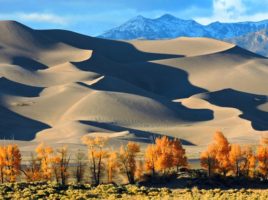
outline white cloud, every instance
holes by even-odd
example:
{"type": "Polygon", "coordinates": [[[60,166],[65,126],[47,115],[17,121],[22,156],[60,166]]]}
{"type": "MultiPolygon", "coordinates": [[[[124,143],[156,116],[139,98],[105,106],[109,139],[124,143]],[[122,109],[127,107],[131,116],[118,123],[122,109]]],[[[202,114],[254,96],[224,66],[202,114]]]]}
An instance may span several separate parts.
{"type": "Polygon", "coordinates": [[[212,16],[208,17],[199,17],[195,18],[195,20],[203,24],[207,24],[215,21],[226,22],[231,22],[250,21],[258,21],[266,19],[268,19],[268,13],[257,13],[249,15],[247,13],[248,8],[247,7],[245,1],[249,1],[247,0],[213,0],[213,12],[212,16]]]}
{"type": "Polygon", "coordinates": [[[69,20],[65,17],[60,16],[50,13],[31,13],[17,12],[15,13],[11,13],[7,14],[1,13],[0,15],[0,19],[9,20],[15,20],[23,22],[36,22],[45,23],[62,25],[66,25],[67,24],[69,20]]]}
{"type": "Polygon", "coordinates": [[[19,19],[26,21],[41,22],[51,23],[64,25],[65,23],[66,25],[68,20],[65,18],[54,14],[48,13],[18,13],[17,15],[19,19]]]}

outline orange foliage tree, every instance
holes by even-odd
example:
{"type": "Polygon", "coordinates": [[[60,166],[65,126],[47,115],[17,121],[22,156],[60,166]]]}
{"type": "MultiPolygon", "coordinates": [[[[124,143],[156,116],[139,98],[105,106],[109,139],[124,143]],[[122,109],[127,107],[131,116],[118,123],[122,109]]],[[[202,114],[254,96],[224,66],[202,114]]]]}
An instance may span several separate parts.
{"type": "Polygon", "coordinates": [[[172,147],[172,143],[168,138],[167,136],[164,136],[160,138],[156,138],[155,142],[156,148],[156,152],[155,156],[157,157],[155,164],[155,168],[157,171],[161,171],[164,175],[173,165],[173,156],[172,147]]]}
{"type": "Polygon", "coordinates": [[[66,147],[62,147],[56,150],[56,154],[52,157],[52,169],[54,173],[57,183],[61,182],[62,185],[66,185],[69,174],[68,169],[69,164],[70,160],[70,155],[68,152],[68,148],[66,147]]]}
{"type": "MultiPolygon", "coordinates": [[[[253,177],[256,165],[256,157],[253,150],[251,146],[246,146],[242,147],[238,144],[229,144],[228,140],[224,136],[221,132],[216,132],[214,136],[214,140],[212,144],[209,145],[207,150],[201,153],[200,161],[203,168],[207,169],[209,177],[214,173],[219,173],[225,176],[230,172],[236,176],[244,175],[243,176],[253,177]]],[[[263,175],[267,172],[268,168],[267,163],[268,165],[268,149],[267,145],[260,145],[258,149],[259,170],[263,175]]]]}
{"type": "Polygon", "coordinates": [[[217,166],[216,153],[216,151],[214,145],[209,145],[208,149],[205,151],[201,153],[200,161],[201,167],[202,167],[207,170],[207,173],[208,177],[211,177],[215,171],[217,166]]]}
{"type": "Polygon", "coordinates": [[[111,152],[108,154],[107,163],[107,179],[108,183],[112,183],[113,182],[113,178],[115,174],[119,164],[118,165],[117,158],[117,153],[115,152],[111,152]]]}
{"type": "Polygon", "coordinates": [[[82,181],[84,177],[85,173],[85,169],[86,165],[85,160],[86,160],[86,156],[82,151],[78,150],[78,152],[76,154],[75,158],[75,162],[76,166],[74,171],[74,175],[77,183],[80,184],[82,181]]]}
{"type": "Polygon", "coordinates": [[[257,149],[258,168],[258,169],[260,173],[264,178],[268,178],[267,176],[268,174],[268,143],[266,138],[262,138],[260,142],[260,144],[257,149]]]}
{"type": "Polygon", "coordinates": [[[17,177],[20,173],[21,158],[21,154],[19,149],[17,145],[15,144],[11,144],[4,147],[5,155],[4,159],[5,167],[3,172],[4,172],[6,179],[9,182],[15,182],[17,177]]]}
{"type": "Polygon", "coordinates": [[[137,160],[136,165],[135,175],[134,175],[137,180],[141,181],[144,174],[144,164],[143,160],[137,160]]]}
{"type": "Polygon", "coordinates": [[[145,153],[145,170],[150,171],[152,175],[153,176],[154,176],[156,172],[161,172],[165,174],[171,169],[176,166],[177,172],[179,168],[183,166],[187,166],[187,158],[185,154],[185,150],[182,146],[180,141],[177,139],[171,140],[167,138],[169,137],[164,136],[163,137],[155,139],[155,144],[149,145],[147,147],[145,153]]]}
{"type": "Polygon", "coordinates": [[[229,158],[230,146],[229,142],[223,134],[222,132],[217,131],[214,135],[214,139],[213,143],[209,145],[208,150],[204,151],[206,152],[201,153],[201,165],[209,171],[208,174],[211,175],[212,170],[225,176],[227,175],[227,174],[231,169],[231,163],[229,158]]]}
{"type": "Polygon", "coordinates": [[[247,145],[249,146],[245,146],[242,150],[242,153],[244,158],[242,163],[241,172],[244,176],[249,177],[253,177],[254,175],[256,164],[256,157],[253,150],[251,146],[247,145]]]}
{"type": "Polygon", "coordinates": [[[129,182],[131,184],[135,183],[135,175],[137,168],[137,163],[136,165],[137,159],[137,155],[140,151],[140,146],[137,144],[133,142],[127,142],[129,143],[125,146],[121,146],[119,154],[119,162],[121,166],[122,171],[126,174],[129,182]]]}
{"type": "Polygon", "coordinates": [[[6,164],[5,160],[6,154],[6,148],[2,146],[0,146],[0,171],[1,183],[4,183],[5,176],[4,171],[6,164]]]}
{"type": "Polygon", "coordinates": [[[188,166],[188,160],[187,162],[186,152],[184,148],[183,148],[181,143],[179,139],[175,138],[172,142],[172,150],[173,166],[175,166],[177,170],[178,173],[180,167],[184,167],[188,166]]]}
{"type": "Polygon", "coordinates": [[[86,136],[82,137],[82,142],[87,145],[88,149],[88,155],[90,162],[90,169],[93,179],[93,181],[95,185],[99,185],[100,183],[101,176],[103,175],[104,161],[104,159],[107,154],[107,153],[104,149],[104,147],[108,139],[107,137],[95,137],[86,136]]]}
{"type": "Polygon", "coordinates": [[[242,169],[244,158],[243,151],[242,153],[241,146],[238,144],[231,144],[231,146],[229,154],[229,158],[232,172],[238,177],[242,173],[240,173],[242,169]]]}
{"type": "Polygon", "coordinates": [[[30,158],[30,159],[28,164],[26,165],[25,169],[22,169],[22,171],[25,175],[28,182],[40,181],[42,178],[41,170],[41,166],[40,159],[36,158],[36,157],[32,152],[30,158]]]}
{"type": "Polygon", "coordinates": [[[156,151],[156,145],[148,145],[145,152],[145,170],[151,172],[152,176],[154,176],[156,172],[155,166],[157,158],[156,151]]]}
{"type": "Polygon", "coordinates": [[[217,131],[214,136],[214,141],[216,150],[217,170],[217,171],[225,176],[230,171],[231,167],[230,161],[229,158],[230,145],[227,139],[223,134],[224,133],[217,131]]]}
{"type": "Polygon", "coordinates": [[[229,155],[233,173],[237,176],[244,175],[242,176],[251,177],[255,174],[254,173],[256,163],[256,159],[252,148],[251,146],[246,146],[242,147],[238,144],[232,144],[231,146],[230,155],[229,155]]]}
{"type": "Polygon", "coordinates": [[[42,179],[47,180],[51,180],[52,176],[52,159],[53,150],[50,146],[46,146],[44,143],[40,143],[37,147],[36,149],[37,157],[40,161],[41,164],[40,168],[42,179]]]}

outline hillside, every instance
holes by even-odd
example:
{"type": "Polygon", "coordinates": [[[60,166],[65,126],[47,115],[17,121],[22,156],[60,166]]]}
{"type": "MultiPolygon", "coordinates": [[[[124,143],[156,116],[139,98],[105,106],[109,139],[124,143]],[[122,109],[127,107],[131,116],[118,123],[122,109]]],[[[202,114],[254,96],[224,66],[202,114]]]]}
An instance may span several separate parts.
{"type": "Polygon", "coordinates": [[[252,51],[264,56],[268,57],[268,29],[264,29],[259,31],[250,33],[242,36],[232,38],[228,40],[228,41],[236,44],[242,47],[242,48],[249,49],[252,51]]]}

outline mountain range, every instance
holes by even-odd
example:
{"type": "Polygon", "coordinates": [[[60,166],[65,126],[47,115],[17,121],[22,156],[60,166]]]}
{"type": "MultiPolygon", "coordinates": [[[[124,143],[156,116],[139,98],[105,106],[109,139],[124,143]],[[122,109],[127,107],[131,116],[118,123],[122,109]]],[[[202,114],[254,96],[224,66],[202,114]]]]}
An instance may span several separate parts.
{"type": "Polygon", "coordinates": [[[247,34],[242,36],[236,37],[227,40],[225,41],[231,42],[238,45],[239,46],[244,48],[261,55],[268,57],[268,29],[262,29],[262,30],[250,33],[247,34]]]}
{"type": "Polygon", "coordinates": [[[266,50],[268,44],[266,40],[260,40],[261,37],[267,37],[268,20],[257,22],[250,22],[228,23],[215,22],[208,25],[204,25],[200,24],[193,20],[185,20],[177,18],[169,14],[167,14],[155,19],[146,18],[142,16],[138,16],[130,20],[118,27],[111,29],[98,37],[109,39],[123,40],[146,39],[152,40],[163,39],[170,39],[180,37],[205,37],[218,39],[223,40],[230,41],[242,47],[246,48],[251,51],[258,53],[265,56],[268,56],[268,52],[266,50]]]}

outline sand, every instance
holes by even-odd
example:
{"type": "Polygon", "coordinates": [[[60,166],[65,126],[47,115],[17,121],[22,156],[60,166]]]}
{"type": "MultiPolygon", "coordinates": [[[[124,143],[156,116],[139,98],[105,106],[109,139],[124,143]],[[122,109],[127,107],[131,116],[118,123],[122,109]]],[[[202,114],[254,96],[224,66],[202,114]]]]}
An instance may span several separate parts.
{"type": "Polygon", "coordinates": [[[230,141],[243,144],[256,144],[261,136],[268,133],[268,59],[247,51],[232,44],[207,38],[179,38],[171,40],[151,41],[140,40],[132,41],[114,41],[95,38],[64,30],[35,30],[13,21],[0,21],[0,107],[1,111],[0,132],[0,138],[18,140],[24,151],[34,148],[39,142],[45,142],[57,146],[67,144],[73,148],[82,147],[80,138],[84,135],[101,135],[110,137],[110,144],[116,148],[128,141],[135,141],[143,145],[150,143],[152,135],[165,135],[180,138],[187,149],[188,153],[197,156],[201,149],[211,142],[213,134],[217,130],[223,131],[230,141]]]}

